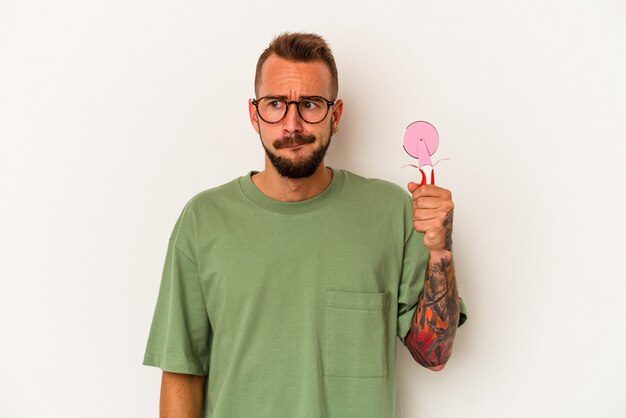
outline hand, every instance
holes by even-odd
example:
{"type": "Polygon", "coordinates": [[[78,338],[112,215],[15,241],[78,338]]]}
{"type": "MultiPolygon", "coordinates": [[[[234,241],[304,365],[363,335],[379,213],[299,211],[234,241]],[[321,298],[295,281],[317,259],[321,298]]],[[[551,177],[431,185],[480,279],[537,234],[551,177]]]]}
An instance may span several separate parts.
{"type": "Polygon", "coordinates": [[[413,198],[413,224],[416,231],[424,233],[424,244],[431,251],[451,251],[452,244],[453,204],[450,191],[430,184],[420,185],[410,182],[407,187],[413,198]]]}

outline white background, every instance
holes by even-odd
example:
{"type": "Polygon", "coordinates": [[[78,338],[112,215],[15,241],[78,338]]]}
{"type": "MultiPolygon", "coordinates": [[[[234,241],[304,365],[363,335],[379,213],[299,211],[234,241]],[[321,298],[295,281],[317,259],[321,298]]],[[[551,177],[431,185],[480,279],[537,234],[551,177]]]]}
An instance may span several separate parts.
{"type": "Polygon", "coordinates": [[[161,371],[141,365],[169,234],[185,202],[196,193],[262,167],[263,153],[247,115],[247,98],[252,97],[255,60],[273,37],[283,31],[316,31],[327,38],[336,55],[340,76],[340,97],[345,100],[345,115],[330,150],[329,165],[404,184],[417,173],[402,165],[414,162],[401,149],[403,127],[418,119],[431,121],[439,130],[441,142],[435,158],[451,158],[437,165],[438,184],[452,190],[455,203],[455,256],[461,292],[470,310],[470,320],[459,332],[452,359],[443,373],[432,373],[414,364],[407,351],[399,347],[397,417],[626,417],[625,237],[623,160],[626,155],[626,7],[624,1],[422,1],[297,2],[263,0],[240,3],[150,0],[0,1],[0,417],[156,417],[161,371]]]}

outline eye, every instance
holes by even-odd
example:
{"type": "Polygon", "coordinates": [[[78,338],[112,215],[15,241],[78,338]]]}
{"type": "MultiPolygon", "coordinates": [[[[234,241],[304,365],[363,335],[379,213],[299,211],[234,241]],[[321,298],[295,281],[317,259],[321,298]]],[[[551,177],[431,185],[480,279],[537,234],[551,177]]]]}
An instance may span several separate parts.
{"type": "Polygon", "coordinates": [[[283,111],[285,107],[285,103],[281,98],[275,97],[264,97],[261,102],[261,112],[276,111],[283,111]]]}
{"type": "Polygon", "coordinates": [[[319,108],[319,104],[312,100],[304,99],[300,104],[300,108],[304,110],[314,110],[318,108],[319,108]]]}

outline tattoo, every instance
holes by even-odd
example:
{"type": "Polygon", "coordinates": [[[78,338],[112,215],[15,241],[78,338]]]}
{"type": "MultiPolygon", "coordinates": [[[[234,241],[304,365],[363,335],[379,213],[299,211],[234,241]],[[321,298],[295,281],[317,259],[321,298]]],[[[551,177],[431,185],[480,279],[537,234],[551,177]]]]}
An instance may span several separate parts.
{"type": "Polygon", "coordinates": [[[448,251],[452,251],[452,234],[453,214],[454,210],[452,208],[447,214],[444,220],[443,224],[445,231],[445,238],[444,249],[448,251]]]}
{"type": "Polygon", "coordinates": [[[420,364],[429,368],[433,368],[444,365],[450,357],[455,336],[458,325],[460,308],[452,257],[450,255],[437,261],[429,260],[429,267],[422,294],[408,334],[405,339],[406,345],[415,360],[420,364]]]}

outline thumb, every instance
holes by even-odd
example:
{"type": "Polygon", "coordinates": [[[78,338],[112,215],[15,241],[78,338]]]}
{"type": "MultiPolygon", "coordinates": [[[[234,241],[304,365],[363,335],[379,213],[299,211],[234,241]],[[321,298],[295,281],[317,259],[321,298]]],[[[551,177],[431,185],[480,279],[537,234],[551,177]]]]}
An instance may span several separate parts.
{"type": "Polygon", "coordinates": [[[419,186],[418,184],[413,182],[409,182],[407,186],[408,189],[410,193],[413,193],[419,186]]]}

